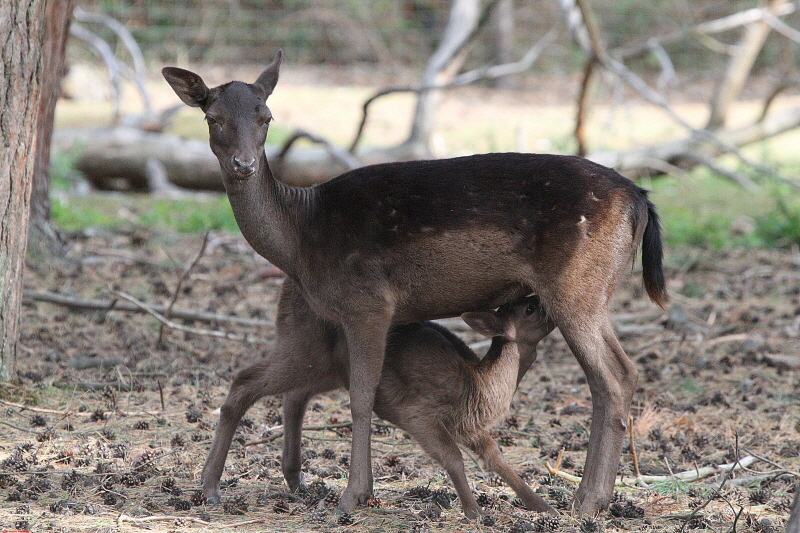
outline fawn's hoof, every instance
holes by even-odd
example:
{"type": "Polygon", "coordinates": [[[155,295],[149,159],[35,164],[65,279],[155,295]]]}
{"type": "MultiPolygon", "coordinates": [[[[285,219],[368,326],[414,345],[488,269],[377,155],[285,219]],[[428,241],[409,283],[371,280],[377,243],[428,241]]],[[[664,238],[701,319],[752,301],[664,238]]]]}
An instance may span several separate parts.
{"type": "Polygon", "coordinates": [[[208,497],[207,495],[206,499],[206,503],[209,504],[218,504],[221,502],[221,498],[218,496],[214,496],[208,497]]]}

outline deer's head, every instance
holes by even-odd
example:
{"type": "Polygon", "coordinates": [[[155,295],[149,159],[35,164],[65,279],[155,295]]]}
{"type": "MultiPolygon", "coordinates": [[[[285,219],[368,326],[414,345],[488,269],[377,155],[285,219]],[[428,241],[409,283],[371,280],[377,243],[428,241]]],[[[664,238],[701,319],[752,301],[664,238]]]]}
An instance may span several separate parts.
{"type": "Polygon", "coordinates": [[[282,51],[279,50],[274,60],[261,74],[253,84],[233,82],[209,89],[200,76],[190,71],[174,67],[164,67],[162,74],[182,101],[191,107],[198,107],[204,112],[209,129],[211,149],[218,159],[221,166],[224,180],[231,178],[245,180],[257,173],[264,151],[264,145],[272,115],[265,102],[273,90],[278,80],[282,51]]]}

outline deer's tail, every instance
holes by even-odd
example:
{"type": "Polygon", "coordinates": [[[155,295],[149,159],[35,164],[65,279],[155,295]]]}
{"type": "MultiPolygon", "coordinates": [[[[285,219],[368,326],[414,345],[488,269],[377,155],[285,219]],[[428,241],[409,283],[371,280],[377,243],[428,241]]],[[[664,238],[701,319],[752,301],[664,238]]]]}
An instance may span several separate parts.
{"type": "Polygon", "coordinates": [[[659,217],[652,202],[646,199],[647,213],[647,220],[642,239],[642,262],[644,287],[650,298],[664,310],[668,298],[662,264],[663,250],[659,217]]]}

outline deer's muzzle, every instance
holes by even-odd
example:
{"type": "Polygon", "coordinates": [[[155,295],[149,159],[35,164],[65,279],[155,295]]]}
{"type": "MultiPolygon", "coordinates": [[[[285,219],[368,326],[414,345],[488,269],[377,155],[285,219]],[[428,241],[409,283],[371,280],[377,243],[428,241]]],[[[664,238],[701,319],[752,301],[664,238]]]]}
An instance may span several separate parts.
{"type": "Polygon", "coordinates": [[[256,158],[251,158],[247,159],[243,157],[235,156],[233,158],[233,169],[238,178],[248,178],[256,172],[256,158]]]}

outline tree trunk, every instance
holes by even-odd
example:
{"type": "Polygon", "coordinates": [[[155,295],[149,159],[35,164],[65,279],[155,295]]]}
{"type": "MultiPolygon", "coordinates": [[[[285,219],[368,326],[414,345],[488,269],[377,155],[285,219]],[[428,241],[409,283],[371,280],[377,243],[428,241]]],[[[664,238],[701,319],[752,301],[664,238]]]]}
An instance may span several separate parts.
{"type": "Polygon", "coordinates": [[[60,92],[60,88],[64,67],[64,59],[71,18],[75,0],[49,1],[46,7],[45,18],[43,23],[44,41],[42,45],[42,58],[43,64],[39,105],[34,175],[31,196],[27,255],[31,266],[38,267],[48,265],[55,261],[63,261],[66,248],[52,222],[50,214],[50,149],[56,105],[60,92]]]}
{"type": "Polygon", "coordinates": [[[0,3],[0,40],[3,44],[1,55],[2,78],[0,78],[0,136],[4,141],[0,146],[0,379],[8,379],[15,371],[17,348],[22,272],[27,236],[29,199],[33,180],[36,128],[42,64],[41,57],[42,35],[41,29],[46,3],[60,0],[11,0],[0,3]]]}
{"type": "MultiPolygon", "coordinates": [[[[759,20],[746,26],[742,37],[736,48],[736,52],[731,58],[725,73],[718,83],[711,104],[710,116],[706,128],[712,130],[716,130],[724,127],[727,114],[731,106],[739,95],[762,48],[771,29],[766,22],[759,20]]],[[[772,0],[770,8],[773,12],[789,0],[772,0]]]]}
{"type": "MultiPolygon", "coordinates": [[[[445,30],[438,47],[429,58],[422,76],[420,86],[427,87],[443,84],[440,77],[457,55],[477,27],[480,17],[480,0],[453,0],[445,30]]],[[[431,90],[419,93],[409,138],[405,143],[420,145],[427,150],[432,130],[433,114],[440,92],[431,90]]]]}
{"type": "MultiPolygon", "coordinates": [[[[501,65],[512,62],[512,55],[514,40],[514,7],[513,0],[499,0],[495,6],[492,14],[493,20],[492,36],[493,54],[494,64],[501,65]]],[[[511,85],[511,78],[503,76],[492,80],[492,86],[495,88],[509,88],[511,85]]]]}
{"type": "MultiPolygon", "coordinates": [[[[78,153],[74,166],[98,189],[133,190],[148,191],[148,160],[155,159],[163,166],[167,179],[171,184],[188,189],[224,191],[218,160],[211,151],[208,142],[191,139],[183,139],[175,135],[149,132],[137,129],[136,128],[57,130],[53,138],[53,149],[61,151],[74,151],[78,153]]],[[[339,161],[334,159],[322,148],[292,149],[283,161],[277,159],[278,147],[266,146],[267,154],[272,170],[281,181],[290,185],[307,186],[326,181],[349,169],[339,161]]],[[[399,146],[357,150],[355,156],[362,165],[395,161],[414,160],[424,156],[412,145],[403,144],[399,146]]]]}

